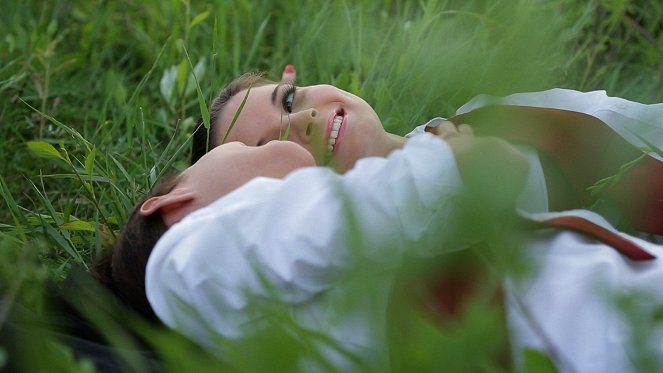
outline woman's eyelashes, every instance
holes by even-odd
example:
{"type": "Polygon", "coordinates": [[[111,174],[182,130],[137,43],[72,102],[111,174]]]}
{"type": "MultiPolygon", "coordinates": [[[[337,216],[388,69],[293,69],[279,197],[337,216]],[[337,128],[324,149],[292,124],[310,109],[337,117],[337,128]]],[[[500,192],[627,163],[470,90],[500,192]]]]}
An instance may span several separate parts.
{"type": "Polygon", "coordinates": [[[292,113],[292,110],[294,102],[296,91],[296,86],[289,84],[285,86],[284,91],[282,98],[282,105],[284,110],[288,113],[292,113]]]}

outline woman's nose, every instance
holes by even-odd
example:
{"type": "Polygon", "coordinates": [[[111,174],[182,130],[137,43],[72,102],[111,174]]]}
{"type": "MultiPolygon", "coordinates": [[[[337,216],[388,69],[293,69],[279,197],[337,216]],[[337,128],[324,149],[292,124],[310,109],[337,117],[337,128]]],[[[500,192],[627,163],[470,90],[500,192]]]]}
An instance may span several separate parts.
{"type": "Polygon", "coordinates": [[[288,138],[294,140],[298,139],[305,143],[310,143],[315,133],[320,131],[318,122],[321,120],[319,114],[316,109],[311,108],[309,109],[303,110],[289,115],[289,133],[288,138]]]}

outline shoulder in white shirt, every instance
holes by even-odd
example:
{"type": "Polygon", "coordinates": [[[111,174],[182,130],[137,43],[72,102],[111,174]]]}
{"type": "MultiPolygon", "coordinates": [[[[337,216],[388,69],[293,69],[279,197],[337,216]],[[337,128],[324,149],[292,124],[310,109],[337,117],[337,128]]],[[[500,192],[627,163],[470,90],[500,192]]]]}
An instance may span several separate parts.
{"type": "MultiPolygon", "coordinates": [[[[147,265],[146,288],[149,301],[159,318],[171,327],[211,349],[218,348],[217,341],[244,337],[260,329],[266,316],[256,302],[262,299],[282,306],[301,326],[331,337],[353,355],[385,357],[379,351],[384,335],[385,302],[388,291],[378,291],[376,299],[333,313],[324,305],[350,289],[344,284],[355,263],[368,262],[380,278],[377,285],[383,289],[390,283],[382,275],[399,262],[405,248],[415,248],[421,256],[446,244],[447,249],[456,246],[453,228],[457,195],[462,183],[451,149],[443,142],[429,134],[409,140],[403,149],[395,151],[386,158],[368,158],[360,160],[352,170],[342,176],[326,168],[309,168],[296,171],[282,179],[257,178],[206,207],[194,212],[170,228],[154,248],[147,265]],[[443,223],[450,229],[440,230],[431,227],[443,223]]],[[[343,357],[327,350],[326,354],[338,367],[349,363],[343,357]]]]}

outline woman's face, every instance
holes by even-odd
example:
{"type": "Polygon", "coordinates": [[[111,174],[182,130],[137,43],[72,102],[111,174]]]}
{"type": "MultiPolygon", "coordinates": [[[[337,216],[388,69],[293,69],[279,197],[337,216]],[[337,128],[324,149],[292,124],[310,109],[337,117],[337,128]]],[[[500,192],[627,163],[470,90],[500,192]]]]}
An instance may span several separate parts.
{"type": "Polygon", "coordinates": [[[309,166],[315,166],[315,162],[309,152],[302,147],[292,142],[284,141],[271,141],[260,147],[250,147],[238,142],[230,142],[214,148],[202,157],[184,172],[178,186],[194,192],[196,196],[195,208],[206,206],[222,196],[236,189],[255,177],[262,176],[276,178],[282,178],[294,170],[309,166]]]}
{"type": "MultiPolygon", "coordinates": [[[[245,104],[225,141],[238,141],[250,146],[260,146],[272,140],[286,139],[302,146],[312,155],[317,165],[329,165],[340,172],[344,172],[350,169],[358,159],[368,156],[385,156],[390,150],[387,136],[376,113],[369,104],[359,97],[329,85],[319,85],[303,87],[296,87],[285,84],[272,84],[251,88],[245,104]]],[[[220,144],[223,140],[234,117],[246,95],[247,89],[233,96],[225,106],[217,123],[215,143],[220,144]]]]}

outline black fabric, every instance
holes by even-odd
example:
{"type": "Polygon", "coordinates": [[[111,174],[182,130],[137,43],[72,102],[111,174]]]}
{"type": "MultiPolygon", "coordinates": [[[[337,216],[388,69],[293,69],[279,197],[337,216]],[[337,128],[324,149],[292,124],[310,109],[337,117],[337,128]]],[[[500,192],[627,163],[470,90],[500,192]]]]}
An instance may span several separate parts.
{"type": "Polygon", "coordinates": [[[45,292],[44,309],[39,312],[27,308],[19,304],[0,303],[0,309],[9,308],[11,312],[0,330],[0,344],[8,356],[6,364],[2,367],[1,372],[12,372],[32,370],[52,370],[41,362],[39,356],[47,348],[46,344],[55,341],[71,348],[76,358],[89,360],[99,372],[117,372],[134,371],[139,366],[141,371],[154,372],[161,371],[159,357],[133,329],[133,324],[141,322],[136,314],[131,313],[117,301],[115,297],[85,271],[77,268],[73,270],[61,287],[49,283],[45,292]],[[109,331],[113,333],[120,333],[130,341],[130,347],[115,347],[110,344],[106,335],[109,331]]]}

